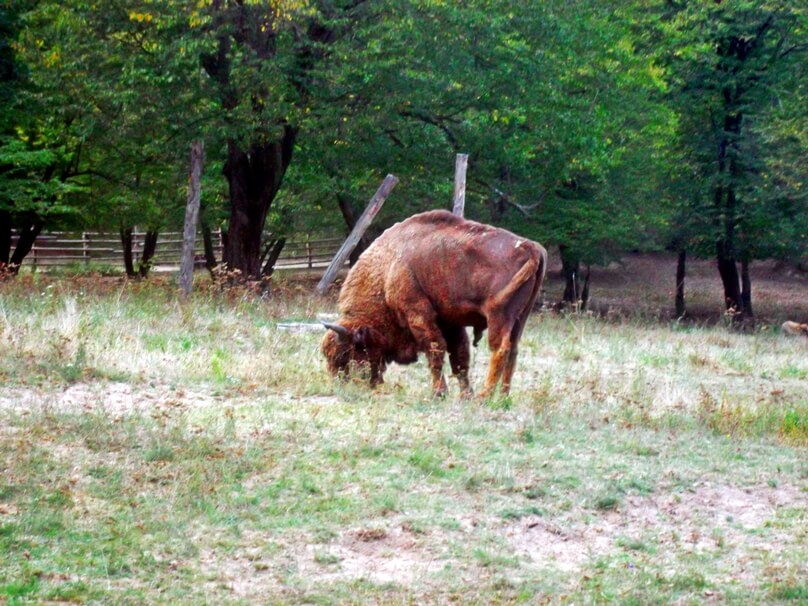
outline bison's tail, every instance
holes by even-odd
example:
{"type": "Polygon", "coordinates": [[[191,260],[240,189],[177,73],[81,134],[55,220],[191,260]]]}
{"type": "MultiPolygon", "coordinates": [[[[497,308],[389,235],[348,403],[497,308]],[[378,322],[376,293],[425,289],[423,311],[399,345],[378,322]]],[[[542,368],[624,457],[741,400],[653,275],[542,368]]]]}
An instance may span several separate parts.
{"type": "Polygon", "coordinates": [[[534,274],[537,279],[534,287],[535,293],[531,300],[535,297],[544,280],[547,267],[547,254],[544,248],[538,247],[535,253],[519,270],[510,281],[495,297],[495,301],[497,306],[501,305],[511,299],[515,294],[534,274]]]}

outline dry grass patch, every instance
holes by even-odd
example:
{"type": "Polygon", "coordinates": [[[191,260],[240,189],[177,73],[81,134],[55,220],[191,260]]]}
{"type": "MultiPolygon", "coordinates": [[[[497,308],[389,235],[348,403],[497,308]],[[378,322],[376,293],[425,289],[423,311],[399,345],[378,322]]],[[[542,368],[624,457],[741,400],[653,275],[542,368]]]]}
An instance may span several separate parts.
{"type": "MultiPolygon", "coordinates": [[[[183,306],[158,288],[117,285],[99,293],[58,284],[40,296],[0,291],[0,376],[0,553],[0,602],[19,604],[55,602],[120,604],[399,603],[596,603],[799,602],[806,586],[808,363],[804,344],[768,330],[739,335],[719,326],[685,326],[578,316],[534,315],[525,332],[512,396],[484,402],[455,399],[432,400],[425,364],[390,369],[380,390],[330,380],[318,353],[320,334],[278,330],[278,320],[313,320],[318,313],[333,311],[333,302],[305,299],[291,283],[287,297],[267,300],[207,292],[183,306]]],[[[475,349],[472,373],[477,386],[483,381],[489,354],[475,349]]]]}

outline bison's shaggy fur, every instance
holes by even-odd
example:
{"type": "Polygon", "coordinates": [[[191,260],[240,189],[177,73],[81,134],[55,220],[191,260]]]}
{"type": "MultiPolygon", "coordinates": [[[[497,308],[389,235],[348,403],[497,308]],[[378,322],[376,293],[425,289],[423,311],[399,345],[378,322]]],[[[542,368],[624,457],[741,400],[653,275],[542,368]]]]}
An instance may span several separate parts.
{"type": "Polygon", "coordinates": [[[349,273],[339,296],[340,321],[331,325],[321,345],[331,374],[348,374],[352,363],[369,367],[371,385],[382,383],[385,367],[391,362],[414,363],[419,352],[427,354],[435,394],[443,395],[447,388],[442,372],[445,354],[449,354],[450,365],[464,393],[470,393],[468,374],[470,355],[466,326],[474,327],[475,345],[487,327],[492,359],[482,396],[491,394],[501,379],[503,394],[509,390],[517,356],[518,344],[524,325],[541,289],[547,265],[547,253],[542,246],[503,230],[457,217],[446,211],[431,211],[416,215],[387,229],[363,254],[349,273]]]}

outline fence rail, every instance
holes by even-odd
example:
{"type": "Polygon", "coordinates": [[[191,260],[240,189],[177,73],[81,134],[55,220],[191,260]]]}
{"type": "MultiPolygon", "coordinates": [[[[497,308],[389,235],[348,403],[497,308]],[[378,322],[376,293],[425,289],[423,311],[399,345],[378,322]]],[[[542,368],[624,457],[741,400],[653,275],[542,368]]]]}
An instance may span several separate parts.
{"type": "MultiPolygon", "coordinates": [[[[23,267],[44,268],[80,264],[113,266],[123,268],[123,248],[120,238],[115,234],[96,232],[50,232],[40,234],[29,254],[23,262],[23,267]]],[[[342,238],[325,238],[307,239],[287,241],[276,264],[277,269],[310,269],[327,267],[342,242],[342,238]]],[[[158,271],[169,271],[179,268],[182,243],[182,232],[165,232],[159,234],[152,267],[158,271]]],[[[145,232],[133,232],[132,254],[135,259],[139,258],[144,246],[145,232]]],[[[204,251],[201,234],[197,234],[195,256],[198,263],[204,263],[204,251]]],[[[220,232],[214,232],[214,249],[217,259],[221,259],[223,245],[220,232]]],[[[12,237],[12,250],[19,238],[15,233],[12,237]]]]}

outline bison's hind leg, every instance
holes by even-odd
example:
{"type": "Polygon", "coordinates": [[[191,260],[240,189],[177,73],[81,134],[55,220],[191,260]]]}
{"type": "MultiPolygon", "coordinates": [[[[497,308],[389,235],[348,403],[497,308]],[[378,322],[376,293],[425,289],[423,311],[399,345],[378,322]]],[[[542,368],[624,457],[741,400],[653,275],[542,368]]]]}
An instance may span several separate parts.
{"type": "Polygon", "coordinates": [[[528,301],[513,327],[511,334],[511,348],[503,370],[502,381],[502,388],[504,394],[509,392],[518,354],[518,346],[525,326],[535,304],[541,285],[541,280],[535,280],[532,286],[532,291],[528,301]]]}
{"type": "Polygon", "coordinates": [[[525,325],[539,291],[541,282],[533,275],[512,293],[512,297],[508,300],[490,310],[488,319],[489,323],[489,345],[492,355],[485,387],[480,396],[487,397],[492,395],[498,382],[502,380],[501,391],[504,396],[509,392],[518,354],[518,345],[525,325]]]}
{"type": "Polygon", "coordinates": [[[370,385],[375,388],[385,383],[384,382],[383,376],[385,369],[386,364],[377,362],[371,362],[370,367],[370,385]]]}
{"type": "MultiPolygon", "coordinates": [[[[511,327],[510,323],[504,322],[504,318],[498,318],[497,321],[489,323],[489,347],[492,353],[487,376],[484,388],[480,393],[480,398],[487,398],[493,394],[506,366],[506,363],[509,359],[513,345],[511,334],[511,327]]],[[[503,393],[507,393],[504,384],[503,386],[503,393]]]]}
{"type": "Polygon", "coordinates": [[[504,360],[504,364],[502,376],[502,393],[505,394],[509,393],[518,355],[518,346],[520,338],[525,322],[526,318],[519,318],[513,328],[511,334],[511,346],[506,359],[504,360]]]}

